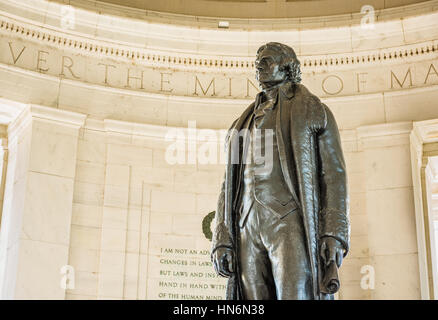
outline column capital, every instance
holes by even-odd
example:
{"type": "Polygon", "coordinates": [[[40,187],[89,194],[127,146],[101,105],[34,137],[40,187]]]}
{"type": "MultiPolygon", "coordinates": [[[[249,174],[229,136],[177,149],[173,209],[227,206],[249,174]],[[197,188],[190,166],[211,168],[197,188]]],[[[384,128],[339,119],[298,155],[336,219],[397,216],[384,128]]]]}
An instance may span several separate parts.
{"type": "Polygon", "coordinates": [[[438,142],[438,119],[434,119],[432,120],[421,121],[415,122],[413,124],[413,132],[419,140],[421,144],[438,142]]]}
{"type": "Polygon", "coordinates": [[[79,129],[84,125],[87,115],[69,111],[48,107],[37,105],[31,104],[29,105],[25,105],[25,107],[19,115],[12,121],[8,127],[8,136],[12,139],[21,129],[25,127],[33,120],[40,120],[54,122],[58,124],[68,126],[79,129]]]}

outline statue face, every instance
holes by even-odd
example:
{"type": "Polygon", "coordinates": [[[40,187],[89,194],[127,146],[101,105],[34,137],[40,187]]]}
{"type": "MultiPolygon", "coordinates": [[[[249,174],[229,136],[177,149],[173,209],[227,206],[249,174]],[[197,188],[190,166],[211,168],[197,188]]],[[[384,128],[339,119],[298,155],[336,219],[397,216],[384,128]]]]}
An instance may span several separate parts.
{"type": "Polygon", "coordinates": [[[267,47],[262,51],[258,55],[255,63],[256,71],[256,77],[263,89],[271,87],[286,80],[287,76],[286,72],[280,69],[281,57],[279,53],[267,47]]]}

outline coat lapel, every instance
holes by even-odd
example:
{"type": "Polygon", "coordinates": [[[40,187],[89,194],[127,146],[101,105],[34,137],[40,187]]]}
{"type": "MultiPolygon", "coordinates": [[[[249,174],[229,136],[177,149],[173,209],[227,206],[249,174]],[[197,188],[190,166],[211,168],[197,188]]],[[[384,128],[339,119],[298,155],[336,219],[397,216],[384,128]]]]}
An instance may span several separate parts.
{"type": "MultiPolygon", "coordinates": [[[[235,188],[240,166],[240,155],[237,154],[238,163],[233,162],[235,156],[232,151],[240,153],[240,146],[235,147],[236,140],[239,143],[239,130],[241,130],[247,119],[252,113],[255,104],[253,102],[243,113],[231,129],[228,148],[232,148],[227,153],[228,157],[227,160],[225,176],[225,184],[224,217],[224,222],[228,230],[230,230],[232,242],[235,249],[235,266],[236,274],[240,274],[240,267],[238,254],[239,250],[238,247],[237,218],[234,212],[234,200],[237,194],[235,188]]],[[[227,298],[241,300],[242,298],[242,292],[240,276],[236,277],[229,277],[227,288],[227,298]]],[[[261,94],[257,94],[256,103],[258,103],[261,94]]]]}
{"type": "Polygon", "coordinates": [[[319,201],[317,193],[317,178],[315,172],[315,165],[316,160],[315,149],[315,139],[309,127],[309,122],[312,119],[307,119],[307,106],[303,98],[302,87],[298,84],[296,90],[296,94],[289,107],[290,111],[290,121],[291,125],[290,129],[291,141],[297,176],[297,180],[299,187],[299,196],[303,217],[303,222],[306,235],[306,240],[312,276],[312,284],[314,299],[319,299],[318,276],[318,228],[319,201]]]}
{"type": "Polygon", "coordinates": [[[317,230],[318,206],[314,203],[319,201],[315,190],[317,181],[312,164],[316,161],[314,151],[314,141],[308,129],[308,119],[306,119],[306,107],[302,99],[301,88],[299,84],[295,85],[288,83],[281,87],[281,91],[279,105],[276,122],[276,132],[278,139],[278,145],[280,161],[286,183],[296,202],[301,209],[306,237],[309,258],[313,281],[312,286],[315,299],[319,299],[318,278],[318,234],[317,230]],[[296,191],[294,180],[292,178],[291,164],[295,164],[298,186],[296,191]],[[289,134],[290,140],[287,140],[290,146],[285,145],[284,133],[289,134]],[[292,148],[292,153],[288,154],[286,148],[292,148]]]}
{"type": "MultiPolygon", "coordinates": [[[[280,163],[286,184],[289,190],[293,196],[296,203],[300,208],[300,202],[298,197],[292,180],[291,173],[291,169],[289,163],[292,161],[288,161],[287,153],[285,149],[286,147],[284,141],[283,132],[282,117],[282,113],[284,114],[283,106],[285,102],[283,99],[291,100],[294,96],[294,91],[292,85],[288,83],[280,88],[281,93],[279,95],[278,108],[276,116],[276,132],[280,163]]],[[[290,121],[289,124],[290,127],[290,121]]]]}
{"type": "Polygon", "coordinates": [[[228,230],[234,230],[233,215],[233,211],[234,197],[236,194],[235,190],[237,174],[240,167],[241,158],[240,160],[239,132],[242,128],[245,123],[247,118],[252,113],[255,103],[259,102],[260,96],[260,92],[256,98],[256,102],[251,104],[242,114],[231,129],[228,147],[231,150],[228,150],[227,155],[228,155],[226,167],[226,175],[225,179],[226,183],[225,202],[225,224],[231,228],[228,230]]]}

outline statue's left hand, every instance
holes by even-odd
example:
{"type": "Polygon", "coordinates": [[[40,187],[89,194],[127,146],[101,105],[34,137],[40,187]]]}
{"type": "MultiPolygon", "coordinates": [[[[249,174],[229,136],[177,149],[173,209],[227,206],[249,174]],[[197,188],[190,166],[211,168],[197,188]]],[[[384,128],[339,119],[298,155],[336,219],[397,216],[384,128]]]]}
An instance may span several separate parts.
{"type": "Polygon", "coordinates": [[[321,239],[320,254],[323,261],[325,265],[329,265],[330,261],[335,261],[338,267],[340,267],[342,263],[344,251],[344,249],[342,245],[339,241],[332,237],[325,237],[321,239]]]}

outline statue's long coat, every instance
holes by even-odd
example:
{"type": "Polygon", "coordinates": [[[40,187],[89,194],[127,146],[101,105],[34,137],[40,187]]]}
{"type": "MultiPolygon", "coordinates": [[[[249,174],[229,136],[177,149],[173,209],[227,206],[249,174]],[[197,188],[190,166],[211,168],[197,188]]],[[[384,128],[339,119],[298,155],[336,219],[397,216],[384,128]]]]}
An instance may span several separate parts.
{"type": "MultiPolygon", "coordinates": [[[[349,248],[349,238],[350,230],[348,216],[348,199],[346,173],[345,166],[338,129],[334,118],[328,107],[302,85],[288,82],[279,88],[276,128],[279,155],[282,169],[286,183],[302,212],[313,282],[312,286],[314,299],[320,299],[325,297],[320,291],[319,284],[321,275],[319,261],[319,242],[322,237],[330,236],[335,238],[342,243],[346,254],[349,248]],[[290,170],[297,170],[295,174],[290,170]]],[[[239,142],[239,131],[253,111],[253,102],[233,124],[230,129],[227,138],[228,159],[223,186],[220,194],[216,213],[212,252],[219,247],[230,247],[237,254],[239,229],[236,225],[237,216],[236,189],[241,180],[238,174],[240,164],[236,164],[236,156],[238,156],[241,164],[242,144],[237,148],[231,147],[239,142]],[[238,150],[238,155],[231,151],[238,150]]],[[[238,261],[240,257],[236,256],[236,277],[231,277],[228,282],[227,299],[241,299],[241,293],[238,261]]]]}

